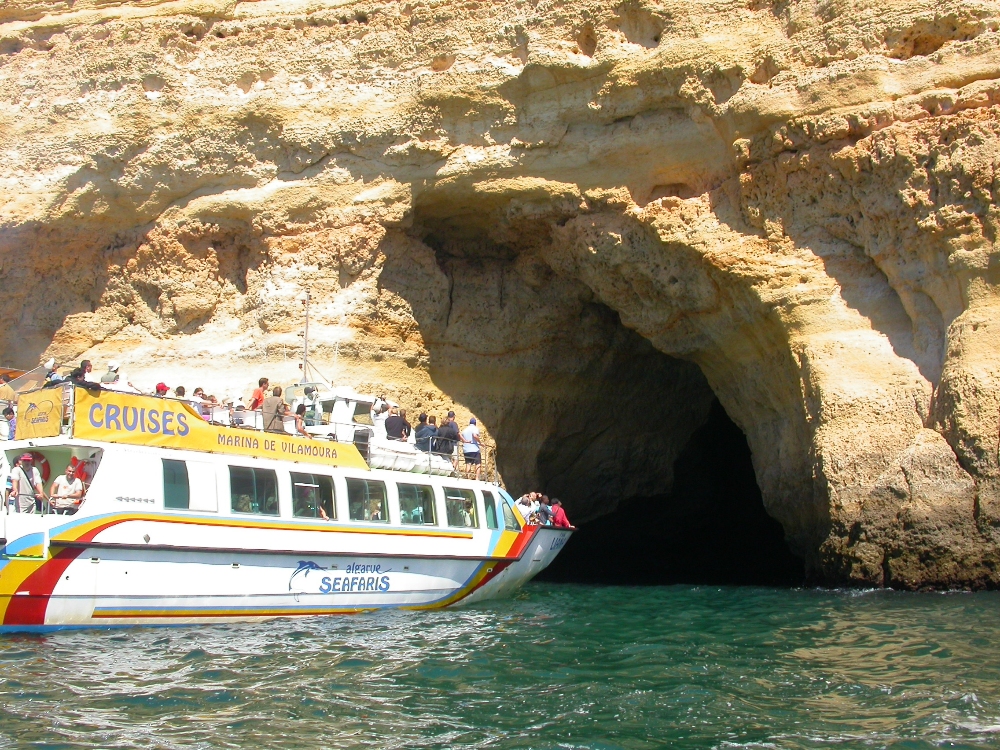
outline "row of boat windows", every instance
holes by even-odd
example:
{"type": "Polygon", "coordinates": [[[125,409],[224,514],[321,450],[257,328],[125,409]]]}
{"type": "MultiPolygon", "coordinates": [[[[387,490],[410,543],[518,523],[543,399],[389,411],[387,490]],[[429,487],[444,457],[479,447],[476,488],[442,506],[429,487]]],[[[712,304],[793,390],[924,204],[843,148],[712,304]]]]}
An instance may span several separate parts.
{"type": "MultiPolygon", "coordinates": [[[[277,473],[273,470],[247,467],[229,466],[229,477],[231,510],[236,513],[279,516],[277,473]]],[[[292,509],[294,517],[336,520],[335,488],[331,476],[290,472],[292,491],[292,509]]],[[[387,487],[385,481],[347,477],[346,480],[349,520],[389,523],[387,487]]],[[[401,523],[409,525],[438,525],[434,488],[428,485],[404,483],[395,483],[398,498],[401,523]]],[[[475,494],[471,489],[444,487],[444,494],[447,526],[473,528],[481,528],[475,494]]],[[[186,461],[163,459],[164,507],[171,509],[188,509],[190,505],[190,485],[186,461]]],[[[486,528],[497,531],[502,523],[507,530],[518,531],[520,527],[510,506],[499,495],[483,489],[486,528]]]]}

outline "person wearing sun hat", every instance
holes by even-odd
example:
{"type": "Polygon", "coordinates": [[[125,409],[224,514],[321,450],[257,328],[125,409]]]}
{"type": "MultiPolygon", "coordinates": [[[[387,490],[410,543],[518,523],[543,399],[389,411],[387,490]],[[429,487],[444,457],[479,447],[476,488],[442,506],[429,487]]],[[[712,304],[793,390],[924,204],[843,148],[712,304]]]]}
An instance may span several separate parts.
{"type": "Polygon", "coordinates": [[[17,500],[18,513],[36,513],[36,502],[44,502],[46,498],[39,471],[34,465],[34,456],[30,453],[25,453],[20,458],[20,464],[11,474],[13,482],[13,495],[17,500]]]}
{"type": "Polygon", "coordinates": [[[120,363],[114,359],[108,362],[108,370],[101,376],[100,381],[103,384],[114,383],[118,380],[119,376],[120,363]]]}

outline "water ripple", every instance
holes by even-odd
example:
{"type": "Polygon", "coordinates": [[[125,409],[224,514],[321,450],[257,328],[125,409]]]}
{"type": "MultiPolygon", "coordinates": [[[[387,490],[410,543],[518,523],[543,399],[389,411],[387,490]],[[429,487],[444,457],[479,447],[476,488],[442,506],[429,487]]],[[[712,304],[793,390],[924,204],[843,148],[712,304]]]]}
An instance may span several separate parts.
{"type": "Polygon", "coordinates": [[[0,746],[216,748],[258,746],[281,748],[400,748],[423,747],[645,749],[669,746],[691,748],[983,748],[1000,746],[1000,629],[997,594],[946,595],[696,587],[616,588],[537,584],[513,600],[442,612],[381,612],[364,616],[207,627],[62,632],[43,636],[9,636],[0,642],[0,746]]]}

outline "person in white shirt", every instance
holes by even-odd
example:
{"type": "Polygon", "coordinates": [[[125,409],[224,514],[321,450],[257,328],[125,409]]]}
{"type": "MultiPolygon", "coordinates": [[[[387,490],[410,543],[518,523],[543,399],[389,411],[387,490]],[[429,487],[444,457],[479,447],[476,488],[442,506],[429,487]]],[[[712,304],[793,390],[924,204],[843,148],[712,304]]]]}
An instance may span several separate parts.
{"type": "Polygon", "coordinates": [[[465,471],[467,478],[470,478],[474,467],[474,479],[479,481],[481,472],[481,454],[479,437],[480,433],[476,418],[472,417],[469,424],[461,433],[465,464],[465,471]]]}
{"type": "Polygon", "coordinates": [[[83,492],[83,486],[81,480],[73,475],[73,468],[69,465],[65,472],[54,479],[50,489],[50,496],[51,506],[57,513],[69,515],[73,514],[78,510],[82,500],[83,492]]]}
{"type": "Polygon", "coordinates": [[[390,414],[390,405],[380,397],[373,405],[370,414],[373,425],[374,438],[376,442],[382,443],[387,442],[386,421],[390,414]]]}

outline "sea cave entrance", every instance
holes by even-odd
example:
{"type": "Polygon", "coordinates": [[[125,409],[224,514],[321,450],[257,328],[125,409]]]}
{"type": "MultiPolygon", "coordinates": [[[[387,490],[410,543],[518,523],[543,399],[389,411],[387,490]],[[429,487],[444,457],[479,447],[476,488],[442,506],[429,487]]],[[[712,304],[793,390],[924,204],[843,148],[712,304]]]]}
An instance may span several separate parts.
{"type": "Polygon", "coordinates": [[[622,322],[620,315],[596,296],[586,282],[551,260],[559,242],[560,210],[549,205],[499,206],[472,202],[468,192],[424,196],[415,203],[412,226],[389,233],[381,245],[385,258],[380,286],[403,299],[412,312],[428,355],[427,367],[432,380],[444,392],[479,416],[496,442],[499,469],[512,495],[536,489],[561,498],[579,531],[544,577],[551,580],[629,584],[685,583],[795,585],[804,580],[803,562],[789,551],[782,526],[766,512],[745,435],[727,415],[698,365],[664,353],[622,322]]]}

